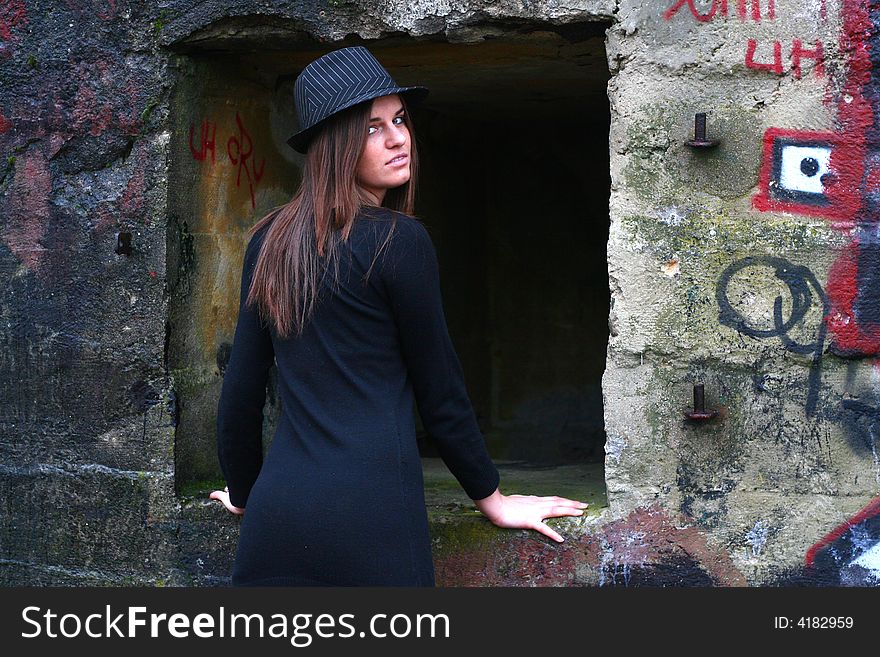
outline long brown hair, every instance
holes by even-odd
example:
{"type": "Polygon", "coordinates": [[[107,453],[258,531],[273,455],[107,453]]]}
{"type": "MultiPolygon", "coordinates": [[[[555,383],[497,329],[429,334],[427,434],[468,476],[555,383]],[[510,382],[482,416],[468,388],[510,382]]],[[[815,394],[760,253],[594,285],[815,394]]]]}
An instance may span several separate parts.
{"type": "MultiPolygon", "coordinates": [[[[247,233],[248,239],[269,223],[257,261],[246,304],[256,304],[262,317],[270,319],[280,337],[285,338],[293,332],[301,334],[314,310],[321,281],[332,269],[334,285],[339,283],[338,261],[340,245],[347,240],[358,211],[370,203],[356,181],[356,168],[365,144],[373,101],[366,101],[332,116],[310,142],[305,160],[300,187],[289,202],[272,210],[255,224],[247,233]]],[[[418,159],[412,122],[405,99],[400,95],[404,110],[404,121],[410,133],[410,180],[399,187],[387,190],[383,202],[384,207],[411,215],[413,210],[418,168],[418,159]]],[[[390,239],[396,222],[395,217],[388,235],[374,257],[373,264],[390,239]]]]}

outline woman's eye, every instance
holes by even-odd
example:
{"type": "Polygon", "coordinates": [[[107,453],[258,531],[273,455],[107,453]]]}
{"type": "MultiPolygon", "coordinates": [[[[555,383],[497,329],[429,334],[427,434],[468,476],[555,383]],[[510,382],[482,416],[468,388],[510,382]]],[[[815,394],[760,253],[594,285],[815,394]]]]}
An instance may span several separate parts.
{"type": "MultiPolygon", "coordinates": [[[[393,121],[395,125],[405,125],[405,121],[403,116],[394,117],[393,121]]],[[[374,126],[372,125],[368,127],[368,134],[374,134],[379,128],[379,126],[374,126]]]]}

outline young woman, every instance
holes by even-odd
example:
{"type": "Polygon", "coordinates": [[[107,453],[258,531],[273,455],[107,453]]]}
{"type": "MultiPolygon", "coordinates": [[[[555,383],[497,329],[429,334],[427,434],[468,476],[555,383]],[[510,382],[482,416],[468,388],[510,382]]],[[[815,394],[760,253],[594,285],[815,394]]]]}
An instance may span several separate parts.
{"type": "Polygon", "coordinates": [[[243,267],[238,323],[218,407],[218,449],[228,489],[210,494],[233,513],[244,514],[232,577],[234,585],[361,585],[434,586],[434,579],[421,467],[415,432],[413,402],[447,466],[483,514],[500,527],[533,529],[559,542],[564,539],[542,521],[549,517],[581,515],[586,504],[565,498],[503,495],[466,391],[461,367],[449,337],[442,307],[436,252],[425,227],[411,215],[419,161],[406,99],[418,100],[428,92],[424,87],[400,87],[364,47],[336,50],[311,63],[295,82],[295,99],[302,129],[287,142],[306,156],[301,186],[291,201],[265,216],[251,229],[243,267]],[[261,444],[262,413],[268,370],[276,362],[282,416],[264,463],[261,444]]]}

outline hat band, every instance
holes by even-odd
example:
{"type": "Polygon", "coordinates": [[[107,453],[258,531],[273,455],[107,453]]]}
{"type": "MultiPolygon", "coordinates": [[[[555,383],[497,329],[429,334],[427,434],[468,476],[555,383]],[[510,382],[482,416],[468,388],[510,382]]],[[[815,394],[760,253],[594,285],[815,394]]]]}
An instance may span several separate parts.
{"type": "Polygon", "coordinates": [[[305,108],[307,112],[306,116],[300,117],[300,125],[310,126],[332,114],[352,99],[357,98],[362,95],[367,94],[378,88],[393,88],[397,87],[392,78],[385,76],[379,76],[362,80],[341,89],[325,99],[321,98],[321,94],[307,82],[311,95],[305,108]],[[315,99],[319,99],[323,102],[316,103],[315,99]]]}

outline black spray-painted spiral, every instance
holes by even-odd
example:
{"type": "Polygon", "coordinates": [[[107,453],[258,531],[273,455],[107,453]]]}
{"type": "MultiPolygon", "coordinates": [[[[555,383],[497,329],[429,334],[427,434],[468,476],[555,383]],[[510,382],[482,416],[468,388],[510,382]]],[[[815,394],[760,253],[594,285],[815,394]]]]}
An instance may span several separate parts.
{"type": "Polygon", "coordinates": [[[821,363],[827,328],[824,320],[830,308],[826,294],[814,275],[807,267],[796,265],[782,258],[770,256],[751,256],[738,261],[727,267],[720,277],[716,292],[716,298],[719,308],[719,322],[751,337],[760,339],[778,337],[787,350],[801,354],[813,354],[809,378],[809,386],[806,404],[806,415],[811,416],[815,413],[821,374],[821,363]],[[778,295],[774,301],[773,312],[773,328],[765,329],[750,326],[747,319],[733,307],[728,298],[728,286],[733,276],[747,267],[767,267],[775,270],[775,276],[787,285],[791,298],[791,312],[787,320],[782,317],[783,298],[778,295]],[[817,331],[816,340],[807,344],[800,344],[789,337],[788,332],[803,319],[813,303],[814,294],[822,304],[822,318],[817,331]]]}

